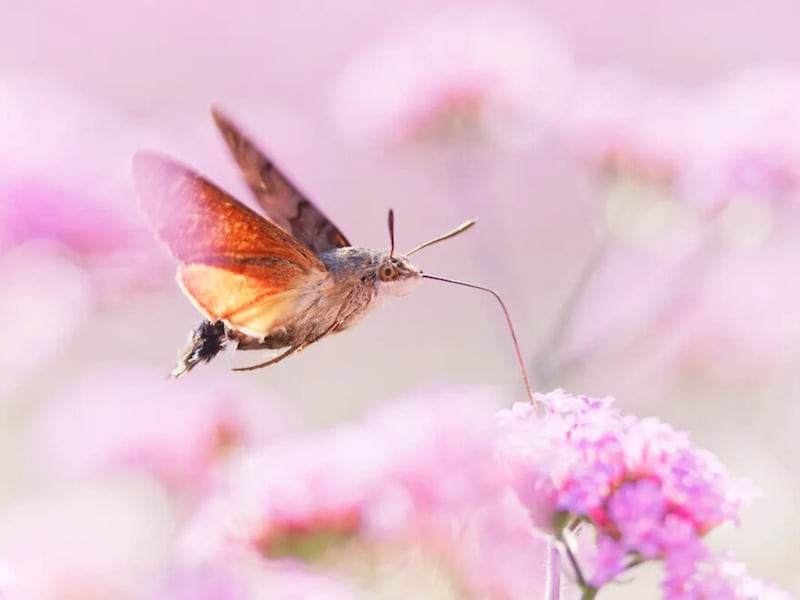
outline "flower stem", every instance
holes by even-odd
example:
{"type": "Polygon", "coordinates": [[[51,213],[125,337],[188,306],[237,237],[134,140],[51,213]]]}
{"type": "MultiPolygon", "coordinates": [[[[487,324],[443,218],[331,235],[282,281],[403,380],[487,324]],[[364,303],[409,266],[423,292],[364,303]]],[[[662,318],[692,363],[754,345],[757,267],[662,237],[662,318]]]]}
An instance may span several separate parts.
{"type": "Polygon", "coordinates": [[[576,581],[580,588],[585,590],[589,586],[584,576],[576,558],[572,550],[569,541],[564,536],[563,530],[557,532],[558,539],[563,546],[566,555],[573,571],[576,581]]]}
{"type": "Polygon", "coordinates": [[[562,372],[569,365],[573,363],[572,358],[562,359],[555,359],[549,358],[557,354],[566,337],[576,310],[583,299],[586,289],[594,274],[605,258],[610,245],[606,234],[601,234],[580,272],[567,297],[559,310],[552,328],[542,344],[532,362],[532,368],[536,380],[547,385],[551,379],[562,372]]]}
{"type": "Polygon", "coordinates": [[[561,580],[560,582],[561,572],[561,558],[557,543],[555,539],[548,536],[547,541],[547,547],[546,580],[547,584],[546,591],[546,600],[559,600],[560,596],[561,580]]]}

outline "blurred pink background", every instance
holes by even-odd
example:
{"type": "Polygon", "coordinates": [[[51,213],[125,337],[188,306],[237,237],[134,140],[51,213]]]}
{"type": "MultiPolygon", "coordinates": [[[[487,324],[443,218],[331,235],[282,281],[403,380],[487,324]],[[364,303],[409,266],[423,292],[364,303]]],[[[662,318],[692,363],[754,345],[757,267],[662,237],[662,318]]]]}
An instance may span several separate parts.
{"type": "MultiPolygon", "coordinates": [[[[160,488],[148,480],[74,482],[112,442],[76,447],[75,430],[190,419],[203,433],[163,452],[165,464],[126,448],[124,461],[140,461],[165,488],[190,478],[193,491],[209,484],[185,472],[206,465],[221,437],[264,440],[306,427],[329,426],[403,394],[448,384],[492,386],[508,404],[525,396],[502,315],[493,300],[479,293],[426,281],[414,294],[377,310],[351,331],[333,336],[274,368],[243,374],[228,370],[253,358],[227,354],[179,381],[161,381],[199,316],[173,282],[173,261],[146,229],[133,197],[129,158],[139,148],[157,149],[190,164],[244,201],[251,199],[210,119],[210,105],[220,106],[248,131],[358,246],[386,247],[386,211],[395,209],[398,246],[406,250],[472,217],[480,223],[467,234],[414,257],[422,270],[494,287],[509,305],[525,356],[535,362],[534,387],[614,397],[627,412],[660,416],[718,455],[733,471],[751,477],[763,492],[738,527],[713,533],[717,544],[733,548],[753,573],[800,594],[795,558],[800,552],[800,453],[797,442],[800,345],[800,251],[797,186],[800,181],[800,10],[793,1],[672,3],[550,1],[468,5],[454,2],[236,2],[207,6],[179,1],[126,3],[5,0],[0,7],[0,282],[5,332],[0,354],[0,532],[0,565],[13,537],[31,535],[16,526],[21,504],[40,502],[49,489],[68,496],[71,507],[101,503],[122,532],[144,519],[152,529],[116,556],[131,578],[144,577],[170,549],[178,520],[160,488]],[[187,394],[178,407],[138,406],[134,417],[125,399],[166,394],[159,385],[187,394]],[[476,29],[472,69],[459,70],[460,37],[441,33],[462,26],[476,29]],[[556,324],[587,264],[593,267],[560,336],[556,324]],[[236,390],[241,403],[231,414],[215,407],[222,396],[194,380],[236,390]],[[425,60],[452,43],[454,63],[425,60]],[[83,396],[110,403],[102,413],[76,399],[83,396]],[[493,76],[485,89],[469,78],[488,71],[493,76]],[[496,37],[481,32],[483,18],[498,25],[496,37]],[[270,407],[253,408],[261,396],[270,407]]],[[[644,570],[630,585],[616,586],[601,597],[640,598],[654,590],[655,570],[644,570]]],[[[164,426],[136,434],[156,446],[183,435],[164,426]]]]}

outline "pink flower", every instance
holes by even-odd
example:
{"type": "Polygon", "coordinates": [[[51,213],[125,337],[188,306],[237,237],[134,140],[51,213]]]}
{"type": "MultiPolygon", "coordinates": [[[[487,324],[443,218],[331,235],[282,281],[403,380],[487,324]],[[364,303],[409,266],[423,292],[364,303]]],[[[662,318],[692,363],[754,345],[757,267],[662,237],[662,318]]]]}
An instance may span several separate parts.
{"type": "MultiPolygon", "coordinates": [[[[489,424],[492,396],[484,392],[466,392],[432,391],[419,398],[375,411],[364,423],[364,428],[383,441],[382,445],[386,453],[383,474],[385,478],[372,500],[377,515],[385,506],[398,507],[402,502],[411,515],[456,514],[462,508],[469,507],[495,497],[502,482],[491,459],[491,430],[489,424]]],[[[371,524],[379,528],[407,527],[401,520],[393,526],[388,522],[376,521],[371,524]]]]}
{"type": "Polygon", "coordinates": [[[659,534],[667,514],[668,506],[665,496],[661,491],[659,483],[652,479],[641,479],[621,485],[608,501],[609,521],[617,525],[620,539],[624,540],[628,547],[633,548],[647,558],[656,558],[663,549],[662,540],[659,534]]]}
{"type": "Polygon", "coordinates": [[[746,197],[777,204],[797,196],[800,179],[800,113],[797,100],[800,95],[800,75],[794,71],[750,71],[709,88],[683,89],[678,92],[645,84],[621,73],[599,73],[586,75],[576,90],[559,128],[563,139],[579,157],[604,170],[630,175],[666,188],[702,213],[716,214],[734,199],[746,197]]]}
{"type": "Polygon", "coordinates": [[[453,565],[453,569],[470,590],[475,598],[497,599],[518,598],[543,598],[547,584],[545,562],[548,552],[546,537],[537,534],[524,508],[511,490],[506,494],[475,507],[458,519],[453,519],[448,523],[457,532],[448,536],[440,535],[441,544],[453,565]]]}
{"type": "MultiPolygon", "coordinates": [[[[208,504],[209,517],[216,525],[221,523],[216,506],[225,511],[229,531],[220,538],[236,538],[269,551],[270,543],[291,535],[324,530],[348,535],[356,532],[384,536],[401,534],[425,515],[454,511],[496,491],[500,481],[491,468],[489,431],[484,420],[491,412],[479,394],[471,398],[460,395],[427,395],[424,402],[409,402],[376,411],[358,424],[341,426],[323,434],[269,444],[246,453],[232,467],[224,495],[208,504]]],[[[204,529],[200,518],[198,531],[204,529]]],[[[208,530],[213,535],[214,525],[208,530]]]]}
{"type": "Polygon", "coordinates": [[[500,464],[537,526],[551,532],[579,519],[591,522],[600,538],[595,558],[593,583],[600,583],[624,569],[623,557],[663,558],[699,540],[706,532],[724,522],[737,520],[739,509],[751,500],[753,492],[749,483],[732,477],[712,454],[692,447],[687,436],[654,419],[639,419],[621,414],[613,408],[609,399],[598,401],[590,398],[569,396],[560,391],[536,396],[546,412],[541,417],[530,407],[518,405],[500,412],[497,451],[500,464]]]}
{"type": "Polygon", "coordinates": [[[681,93],[650,87],[630,76],[619,72],[586,73],[575,89],[567,110],[563,113],[559,128],[563,140],[580,158],[605,171],[631,174],[646,180],[669,185],[683,172],[696,116],[693,96],[687,92],[681,93]]]}
{"type": "Polygon", "coordinates": [[[161,274],[161,258],[141,215],[130,182],[130,157],[145,136],[138,129],[102,106],[66,88],[22,78],[0,78],[0,166],[0,252],[36,239],[57,242],[65,256],[87,270],[99,296],[104,297],[113,292],[152,284],[154,275],[161,274]]]}
{"type": "Polygon", "coordinates": [[[294,541],[300,548],[305,540],[330,538],[334,541],[353,535],[362,525],[366,499],[377,484],[382,471],[381,449],[374,438],[359,431],[334,431],[321,435],[312,441],[303,439],[280,441],[248,452],[235,461],[219,496],[213,497],[202,506],[185,536],[185,555],[192,560],[205,559],[241,546],[261,549],[269,556],[279,556],[290,552],[294,541]]]}
{"type": "Polygon", "coordinates": [[[747,71],[717,85],[707,93],[697,110],[703,117],[696,119],[696,127],[689,133],[693,141],[679,185],[685,195],[712,207],[724,205],[738,197],[753,197],[776,203],[798,195],[800,181],[800,71],[762,70],[747,71]]]}
{"type": "Polygon", "coordinates": [[[678,555],[666,560],[666,576],[663,586],[665,600],[690,600],[698,598],[710,598],[722,600],[789,600],[791,596],[773,585],[759,580],[748,574],[745,565],[736,561],[730,555],[716,555],[699,550],[688,557],[691,562],[687,561],[685,556],[678,555]]]}
{"type": "Polygon", "coordinates": [[[51,399],[35,418],[29,434],[28,454],[37,472],[52,478],[67,478],[119,471],[143,472],[183,491],[202,488],[218,463],[232,450],[273,438],[291,422],[269,397],[239,378],[214,376],[202,373],[185,381],[168,380],[162,370],[146,367],[107,365],[88,374],[51,399]]]}
{"type": "Polygon", "coordinates": [[[73,252],[98,259],[128,249],[135,239],[135,230],[117,207],[87,191],[70,188],[67,184],[40,179],[30,175],[0,180],[0,193],[2,197],[0,204],[0,249],[12,247],[30,240],[45,239],[57,241],[73,252]]]}
{"type": "Polygon", "coordinates": [[[588,576],[589,583],[597,589],[623,572],[627,569],[628,548],[610,536],[600,535],[593,553],[588,556],[586,561],[590,569],[588,576]]]}
{"type": "Polygon", "coordinates": [[[349,136],[368,143],[381,145],[449,137],[460,134],[480,133],[507,144],[518,145],[534,137],[547,125],[559,108],[570,78],[569,64],[560,45],[550,33],[526,13],[510,7],[484,6],[452,9],[391,38],[357,56],[344,72],[334,104],[335,114],[349,136]]]}

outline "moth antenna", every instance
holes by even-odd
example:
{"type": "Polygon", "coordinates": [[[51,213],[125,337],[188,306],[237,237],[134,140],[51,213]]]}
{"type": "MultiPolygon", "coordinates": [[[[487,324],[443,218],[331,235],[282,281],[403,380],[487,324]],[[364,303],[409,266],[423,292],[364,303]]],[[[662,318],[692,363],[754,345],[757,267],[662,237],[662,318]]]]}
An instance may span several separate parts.
{"type": "Polygon", "coordinates": [[[470,220],[460,225],[453,230],[445,234],[424,243],[418,246],[406,253],[407,257],[429,246],[456,236],[467,230],[477,223],[475,220],[470,220]]]}
{"type": "MultiPolygon", "coordinates": [[[[508,309],[499,294],[490,288],[457,280],[439,277],[423,273],[421,277],[425,278],[471,288],[486,292],[495,297],[500,304],[505,316],[512,339],[518,362],[522,375],[527,394],[532,405],[536,408],[537,404],[529,380],[523,357],[520,348],[508,309]]],[[[460,232],[457,230],[441,239],[445,239],[460,232]]],[[[473,220],[468,227],[475,223],[473,220]]],[[[461,231],[466,228],[462,225],[461,231]]]]}
{"type": "Polygon", "coordinates": [[[389,209],[388,216],[388,226],[390,238],[390,249],[389,258],[392,259],[395,248],[394,223],[394,213],[392,209],[389,209]]]}

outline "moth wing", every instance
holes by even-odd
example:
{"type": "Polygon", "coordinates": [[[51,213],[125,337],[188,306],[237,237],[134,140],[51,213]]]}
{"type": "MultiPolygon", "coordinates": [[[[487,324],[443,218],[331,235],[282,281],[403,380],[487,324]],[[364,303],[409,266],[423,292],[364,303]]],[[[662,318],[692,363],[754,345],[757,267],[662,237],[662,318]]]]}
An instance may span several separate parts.
{"type": "Polygon", "coordinates": [[[271,268],[260,265],[224,265],[190,264],[181,266],[178,273],[178,282],[202,314],[211,320],[222,320],[232,328],[255,337],[265,336],[279,328],[289,324],[293,318],[327,292],[328,274],[319,274],[295,281],[288,287],[272,278],[271,268]]]}
{"type": "Polygon", "coordinates": [[[259,204],[276,224],[291,234],[302,244],[316,254],[329,250],[352,245],[342,233],[274,164],[231,120],[215,108],[212,114],[232,154],[259,204]]]}
{"type": "Polygon", "coordinates": [[[183,264],[196,262],[214,264],[225,262],[257,261],[271,263],[277,274],[287,270],[302,272],[327,269],[320,259],[286,232],[252,210],[192,170],[172,159],[151,152],[139,152],[134,156],[133,169],[135,185],[144,212],[157,234],[183,264]]]}
{"type": "Polygon", "coordinates": [[[134,180],[144,213],[159,237],[182,264],[177,276],[185,292],[209,320],[225,320],[233,327],[255,335],[265,335],[283,323],[305,303],[324,293],[331,280],[330,273],[319,258],[280,228],[265,219],[192,170],[167,157],[142,151],[134,156],[134,180]]]}

